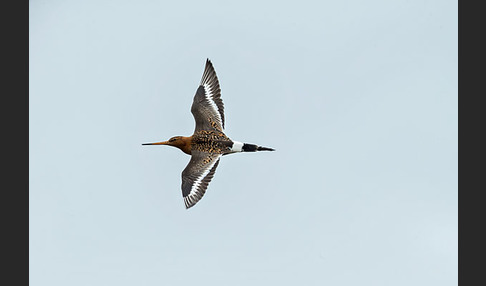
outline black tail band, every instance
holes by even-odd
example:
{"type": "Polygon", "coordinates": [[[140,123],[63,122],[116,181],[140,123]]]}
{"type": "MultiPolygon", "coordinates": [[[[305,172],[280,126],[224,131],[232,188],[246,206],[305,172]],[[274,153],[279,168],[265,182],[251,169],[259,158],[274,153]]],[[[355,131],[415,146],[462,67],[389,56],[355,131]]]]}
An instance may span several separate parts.
{"type": "Polygon", "coordinates": [[[258,146],[257,149],[257,151],[275,151],[275,149],[266,147],[258,146]]]}
{"type": "Polygon", "coordinates": [[[265,151],[274,151],[274,149],[266,147],[264,147],[253,144],[244,143],[242,147],[243,152],[248,152],[265,151]]]}

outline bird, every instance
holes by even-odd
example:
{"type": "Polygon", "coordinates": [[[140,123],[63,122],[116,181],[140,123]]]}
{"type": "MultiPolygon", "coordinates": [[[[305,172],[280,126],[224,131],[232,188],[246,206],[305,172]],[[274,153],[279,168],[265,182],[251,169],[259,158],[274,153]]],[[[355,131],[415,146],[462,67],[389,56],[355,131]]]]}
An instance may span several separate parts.
{"type": "Polygon", "coordinates": [[[209,59],[207,59],[202,77],[193,99],[191,111],[195,120],[195,129],[192,136],[175,136],[166,141],[150,143],[144,143],[141,145],[164,145],[176,147],[186,154],[191,155],[191,159],[181,174],[182,180],[181,188],[184,202],[186,209],[191,208],[202,199],[214,175],[222,156],[242,152],[275,151],[275,149],[254,144],[237,141],[231,139],[224,133],[225,121],[224,106],[221,96],[221,91],[219,81],[212,63],[209,59]]]}

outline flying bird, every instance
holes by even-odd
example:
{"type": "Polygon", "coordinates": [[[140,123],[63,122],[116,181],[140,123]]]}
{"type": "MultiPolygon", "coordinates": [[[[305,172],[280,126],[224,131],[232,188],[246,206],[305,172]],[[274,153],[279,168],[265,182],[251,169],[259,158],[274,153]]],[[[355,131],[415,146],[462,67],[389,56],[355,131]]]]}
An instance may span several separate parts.
{"type": "Polygon", "coordinates": [[[219,163],[221,157],[225,155],[241,152],[274,151],[274,149],[253,144],[244,143],[230,139],[224,132],[225,120],[224,109],[219,82],[215,71],[211,61],[207,59],[202,78],[193,100],[191,111],[195,120],[195,129],[193,135],[188,137],[180,136],[176,136],[171,138],[167,141],[152,143],[145,143],[141,145],[166,145],[176,147],[186,154],[191,155],[191,159],[182,173],[182,182],[181,187],[186,209],[192,207],[203,197],[219,163]]]}

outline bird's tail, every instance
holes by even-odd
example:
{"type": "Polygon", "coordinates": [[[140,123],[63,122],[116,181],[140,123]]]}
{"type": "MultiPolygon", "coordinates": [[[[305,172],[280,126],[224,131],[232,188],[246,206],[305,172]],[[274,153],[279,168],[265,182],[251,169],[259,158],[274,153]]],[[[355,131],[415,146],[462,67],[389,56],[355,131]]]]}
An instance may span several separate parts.
{"type": "Polygon", "coordinates": [[[232,151],[235,152],[247,152],[266,151],[275,151],[275,149],[267,147],[259,146],[254,144],[238,142],[239,141],[235,141],[233,142],[232,151]]]}

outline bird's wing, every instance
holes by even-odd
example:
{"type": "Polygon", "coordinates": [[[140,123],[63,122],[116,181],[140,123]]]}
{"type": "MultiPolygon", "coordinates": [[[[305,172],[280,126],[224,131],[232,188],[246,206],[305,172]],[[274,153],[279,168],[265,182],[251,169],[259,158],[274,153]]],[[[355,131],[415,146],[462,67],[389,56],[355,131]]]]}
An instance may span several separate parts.
{"type": "Polygon", "coordinates": [[[215,154],[193,150],[190,162],[188,164],[182,173],[182,192],[186,208],[189,208],[195,205],[203,196],[210,182],[213,177],[220,160],[221,154],[215,154]]]}
{"type": "Polygon", "coordinates": [[[195,131],[204,130],[214,130],[223,131],[224,127],[224,105],[222,100],[220,87],[216,73],[211,62],[207,58],[205,69],[199,86],[194,97],[191,111],[195,119],[196,123],[195,131]]]}

